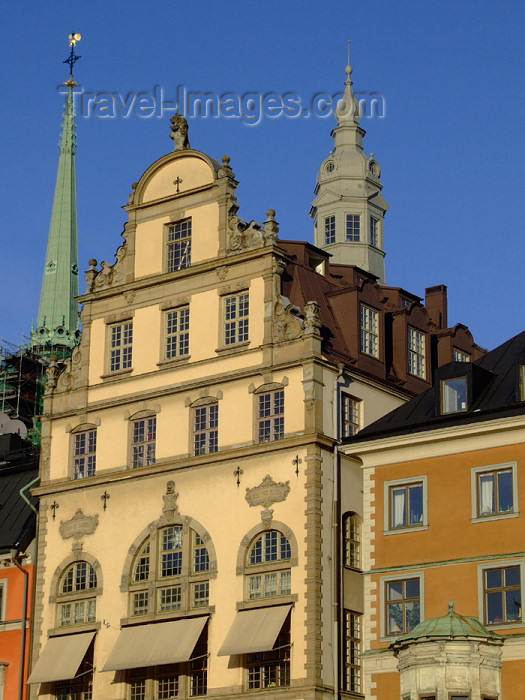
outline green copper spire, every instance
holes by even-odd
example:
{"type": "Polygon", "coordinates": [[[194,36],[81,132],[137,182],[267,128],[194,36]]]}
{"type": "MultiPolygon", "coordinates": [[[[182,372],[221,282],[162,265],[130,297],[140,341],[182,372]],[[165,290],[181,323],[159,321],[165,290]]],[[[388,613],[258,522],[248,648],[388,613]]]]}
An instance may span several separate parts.
{"type": "Polygon", "coordinates": [[[31,346],[42,351],[57,352],[61,354],[68,351],[78,342],[80,335],[78,313],[78,304],[75,299],[78,293],[77,215],[76,210],[75,155],[75,131],[73,89],[76,85],[73,79],[73,65],[79,57],[74,54],[75,43],[80,39],[80,34],[72,33],[69,38],[71,49],[70,56],[64,62],[70,65],[70,75],[66,83],[67,89],[62,125],[58,165],[40,300],[36,329],[31,330],[31,346]]]}

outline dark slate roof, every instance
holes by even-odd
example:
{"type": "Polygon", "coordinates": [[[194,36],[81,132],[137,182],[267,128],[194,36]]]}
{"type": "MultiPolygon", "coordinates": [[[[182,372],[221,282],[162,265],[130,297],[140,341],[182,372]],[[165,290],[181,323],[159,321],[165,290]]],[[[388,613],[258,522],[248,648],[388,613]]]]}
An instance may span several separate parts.
{"type": "MultiPolygon", "coordinates": [[[[20,496],[20,490],[38,476],[38,456],[30,450],[26,449],[2,455],[0,459],[0,554],[5,553],[18,546],[23,551],[35,536],[36,528],[36,515],[20,496]]],[[[29,498],[35,507],[36,507],[36,499],[29,498]]]]}
{"type": "Polygon", "coordinates": [[[391,435],[399,435],[425,431],[431,429],[491,420],[497,418],[525,414],[525,401],[521,400],[519,381],[519,366],[525,363],[525,330],[488,353],[473,363],[450,363],[436,370],[435,386],[414,398],[363,429],[355,436],[344,440],[345,443],[353,444],[391,435]],[[443,415],[439,415],[439,380],[458,373],[460,366],[472,371],[474,382],[480,389],[465,411],[443,415]]]}

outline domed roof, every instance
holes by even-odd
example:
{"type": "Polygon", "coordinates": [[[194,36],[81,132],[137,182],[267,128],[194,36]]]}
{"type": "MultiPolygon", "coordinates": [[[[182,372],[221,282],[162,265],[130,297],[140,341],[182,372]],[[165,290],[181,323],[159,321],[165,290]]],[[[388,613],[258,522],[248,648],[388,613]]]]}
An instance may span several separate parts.
{"type": "Polygon", "coordinates": [[[454,609],[454,602],[450,602],[448,608],[448,613],[444,616],[421,621],[414,629],[407,633],[398,637],[390,646],[395,647],[407,642],[426,639],[446,638],[450,639],[459,637],[468,638],[484,638],[503,642],[500,636],[490,631],[475,617],[463,616],[456,613],[454,609]]]}

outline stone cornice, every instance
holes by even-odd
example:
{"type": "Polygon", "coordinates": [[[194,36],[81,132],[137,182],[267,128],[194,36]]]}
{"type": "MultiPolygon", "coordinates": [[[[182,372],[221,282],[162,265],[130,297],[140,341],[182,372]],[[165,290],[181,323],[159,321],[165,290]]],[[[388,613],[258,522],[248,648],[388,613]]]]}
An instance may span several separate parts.
{"type": "MultiPolygon", "coordinates": [[[[186,455],[160,460],[154,465],[137,469],[129,469],[124,467],[99,473],[92,477],[74,480],[70,479],[62,479],[42,484],[32,490],[32,494],[39,497],[80,490],[84,490],[90,487],[97,488],[104,487],[112,483],[153,477],[183,470],[215,468],[217,464],[229,461],[233,462],[252,457],[261,457],[261,445],[256,443],[251,445],[238,448],[225,449],[219,452],[195,457],[186,455]]],[[[311,446],[316,446],[329,450],[333,447],[333,440],[324,435],[312,433],[312,434],[291,436],[274,442],[264,443],[264,454],[268,457],[271,453],[290,452],[311,446]]],[[[290,466],[290,475],[296,477],[292,467],[290,466]]]]}
{"type": "Polygon", "coordinates": [[[387,437],[341,445],[340,450],[344,455],[361,460],[365,468],[377,467],[385,463],[394,463],[432,457],[501,447],[505,444],[525,443],[525,415],[520,415],[493,420],[449,426],[430,430],[387,437]],[[504,432],[508,433],[503,444],[500,435],[504,432]]]}

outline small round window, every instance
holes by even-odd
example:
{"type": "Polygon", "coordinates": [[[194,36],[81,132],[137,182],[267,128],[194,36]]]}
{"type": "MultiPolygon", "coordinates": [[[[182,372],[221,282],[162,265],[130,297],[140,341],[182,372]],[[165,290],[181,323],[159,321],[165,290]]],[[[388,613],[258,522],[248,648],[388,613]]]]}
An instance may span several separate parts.
{"type": "Polygon", "coordinates": [[[330,161],[326,164],[325,169],[328,172],[333,172],[335,168],[335,165],[333,161],[330,161]]]}

